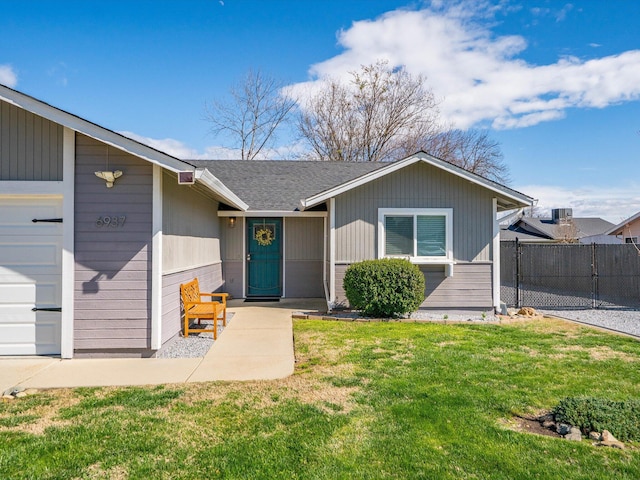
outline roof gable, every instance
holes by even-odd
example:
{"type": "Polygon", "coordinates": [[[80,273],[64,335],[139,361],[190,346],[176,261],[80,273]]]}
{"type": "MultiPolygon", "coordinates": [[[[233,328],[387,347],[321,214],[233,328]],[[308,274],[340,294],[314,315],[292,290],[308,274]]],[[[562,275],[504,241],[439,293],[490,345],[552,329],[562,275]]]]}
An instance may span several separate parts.
{"type": "Polygon", "coordinates": [[[615,234],[621,234],[623,229],[628,225],[634,223],[640,219],[640,211],[634,215],[624,220],[617,225],[616,225],[605,232],[604,233],[608,235],[615,234]]]}
{"type": "MultiPolygon", "coordinates": [[[[112,131],[80,117],[50,105],[40,100],[0,84],[0,100],[1,100],[92,138],[173,172],[195,171],[194,167],[188,163],[116,132],[112,131]]],[[[205,175],[195,172],[197,181],[227,202],[241,209],[246,209],[246,204],[241,200],[230,190],[211,174],[205,175]]]]}
{"type": "Polygon", "coordinates": [[[523,207],[531,205],[534,199],[510,188],[475,174],[423,152],[419,152],[404,159],[391,163],[384,163],[382,167],[340,184],[314,195],[301,199],[301,209],[307,209],[324,202],[329,199],[397,171],[410,165],[421,162],[431,165],[496,193],[498,198],[498,206],[500,211],[523,207]]]}

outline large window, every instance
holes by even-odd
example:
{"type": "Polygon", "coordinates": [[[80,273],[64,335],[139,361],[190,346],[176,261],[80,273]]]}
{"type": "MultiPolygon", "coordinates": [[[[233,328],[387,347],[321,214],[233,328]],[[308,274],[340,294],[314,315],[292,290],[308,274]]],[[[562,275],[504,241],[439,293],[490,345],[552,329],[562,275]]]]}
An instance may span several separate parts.
{"type": "Polygon", "coordinates": [[[379,209],[379,242],[378,249],[379,257],[405,257],[415,262],[426,261],[424,262],[452,261],[452,209],[385,209],[379,209]]]}

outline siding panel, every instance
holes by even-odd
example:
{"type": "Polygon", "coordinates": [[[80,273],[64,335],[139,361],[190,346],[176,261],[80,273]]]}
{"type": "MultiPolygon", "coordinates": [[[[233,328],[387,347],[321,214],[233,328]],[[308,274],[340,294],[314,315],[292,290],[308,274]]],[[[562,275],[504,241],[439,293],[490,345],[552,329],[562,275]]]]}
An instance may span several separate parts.
{"type": "MultiPolygon", "coordinates": [[[[473,309],[492,310],[492,264],[486,263],[461,263],[454,266],[454,277],[445,277],[443,267],[433,266],[422,266],[421,270],[425,276],[426,287],[425,292],[426,299],[420,307],[422,309],[449,310],[468,310],[473,309]]],[[[336,265],[336,287],[337,307],[348,307],[348,302],[344,294],[343,284],[344,274],[348,266],[347,264],[336,265]]]]}
{"type": "Polygon", "coordinates": [[[78,133],[76,137],[75,256],[75,305],[74,344],[76,351],[106,352],[126,349],[143,352],[150,348],[151,307],[150,303],[151,281],[152,165],[132,155],[124,155],[118,150],[78,133]],[[105,182],[94,175],[95,170],[123,170],[124,175],[117,180],[113,188],[106,188],[105,182]],[[127,216],[123,227],[99,227],[96,223],[98,216],[127,216]]]}
{"type": "Polygon", "coordinates": [[[490,248],[493,230],[492,197],[491,193],[485,189],[432,166],[420,163],[410,166],[336,197],[336,261],[349,263],[377,257],[377,221],[379,208],[453,208],[454,256],[457,261],[490,261],[490,248]]]}
{"type": "Polygon", "coordinates": [[[324,297],[324,288],[322,283],[323,275],[323,256],[324,218],[285,218],[285,295],[290,298],[311,298],[324,297]]]}
{"type": "Polygon", "coordinates": [[[223,283],[222,276],[222,264],[219,262],[215,264],[165,275],[163,275],[162,282],[162,345],[171,339],[181,331],[182,325],[182,316],[180,293],[180,284],[188,282],[197,277],[202,292],[211,292],[224,291],[222,288],[223,283]]]}
{"type": "Polygon", "coordinates": [[[7,181],[62,181],[62,145],[63,127],[6,102],[0,101],[0,180],[7,181]]]}

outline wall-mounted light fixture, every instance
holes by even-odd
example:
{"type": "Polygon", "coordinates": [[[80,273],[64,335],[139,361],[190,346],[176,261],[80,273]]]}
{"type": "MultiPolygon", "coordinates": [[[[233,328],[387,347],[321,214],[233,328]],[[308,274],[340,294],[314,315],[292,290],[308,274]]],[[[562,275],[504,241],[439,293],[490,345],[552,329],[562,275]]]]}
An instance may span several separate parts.
{"type": "Polygon", "coordinates": [[[236,217],[229,217],[228,220],[228,224],[230,228],[234,228],[236,224],[236,217]]]}
{"type": "Polygon", "coordinates": [[[98,177],[106,181],[106,188],[112,188],[115,180],[123,175],[123,171],[117,170],[115,171],[96,171],[95,174],[98,177]]]}

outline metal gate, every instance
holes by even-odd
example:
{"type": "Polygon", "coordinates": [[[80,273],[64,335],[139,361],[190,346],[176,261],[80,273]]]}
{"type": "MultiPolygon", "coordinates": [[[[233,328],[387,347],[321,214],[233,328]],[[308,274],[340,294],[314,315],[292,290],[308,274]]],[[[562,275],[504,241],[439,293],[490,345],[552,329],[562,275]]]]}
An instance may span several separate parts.
{"type": "Polygon", "coordinates": [[[616,307],[640,307],[640,254],[633,244],[535,244],[501,241],[501,299],[509,306],[522,307],[582,309],[616,307]]]}

